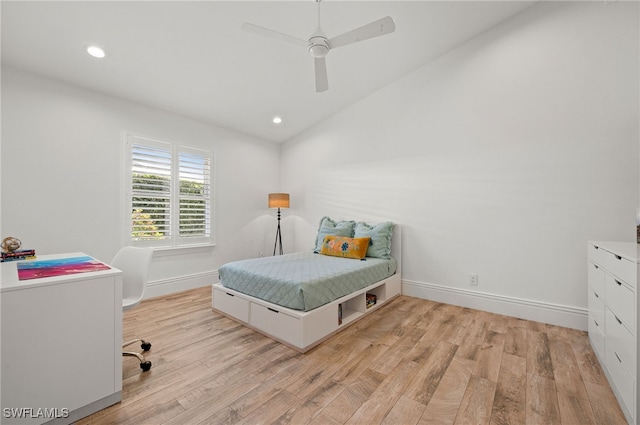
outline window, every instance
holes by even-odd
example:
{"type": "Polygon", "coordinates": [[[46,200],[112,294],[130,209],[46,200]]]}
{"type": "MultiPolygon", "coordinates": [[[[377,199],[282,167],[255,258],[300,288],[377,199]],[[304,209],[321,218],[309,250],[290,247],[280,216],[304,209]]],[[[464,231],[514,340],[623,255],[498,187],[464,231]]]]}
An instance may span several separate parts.
{"type": "Polygon", "coordinates": [[[176,247],[188,245],[212,243],[212,156],[210,152],[175,144],[153,140],[127,134],[126,141],[126,157],[127,161],[125,183],[126,200],[128,221],[126,227],[127,239],[131,245],[143,245],[176,247]]]}

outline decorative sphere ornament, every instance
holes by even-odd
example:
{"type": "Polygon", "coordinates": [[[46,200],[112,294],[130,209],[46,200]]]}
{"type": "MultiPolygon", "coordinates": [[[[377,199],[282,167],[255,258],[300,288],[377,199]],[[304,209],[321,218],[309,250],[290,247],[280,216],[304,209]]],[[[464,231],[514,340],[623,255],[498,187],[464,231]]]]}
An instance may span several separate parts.
{"type": "Polygon", "coordinates": [[[8,252],[12,252],[18,250],[21,246],[21,242],[18,238],[12,237],[7,237],[2,240],[0,247],[3,251],[8,252]]]}

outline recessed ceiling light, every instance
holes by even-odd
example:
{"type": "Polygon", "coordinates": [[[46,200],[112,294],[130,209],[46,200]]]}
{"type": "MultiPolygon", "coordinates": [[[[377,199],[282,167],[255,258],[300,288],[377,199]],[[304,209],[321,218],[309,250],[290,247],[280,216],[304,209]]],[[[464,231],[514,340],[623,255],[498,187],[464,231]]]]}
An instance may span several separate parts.
{"type": "Polygon", "coordinates": [[[86,48],[88,54],[96,58],[104,58],[106,55],[103,49],[97,46],[93,45],[86,46],[86,48]]]}
{"type": "Polygon", "coordinates": [[[276,124],[281,124],[282,122],[282,118],[279,116],[275,116],[272,120],[273,123],[276,124]]]}

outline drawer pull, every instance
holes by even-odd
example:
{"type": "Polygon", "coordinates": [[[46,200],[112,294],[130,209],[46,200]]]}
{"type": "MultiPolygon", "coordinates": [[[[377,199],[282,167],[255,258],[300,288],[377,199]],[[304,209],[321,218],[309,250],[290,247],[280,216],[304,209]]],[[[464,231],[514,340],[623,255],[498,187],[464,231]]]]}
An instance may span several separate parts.
{"type": "Polygon", "coordinates": [[[621,256],[614,254],[614,255],[617,260],[621,260],[623,258],[621,256]]]}
{"type": "Polygon", "coordinates": [[[225,293],[229,296],[235,297],[234,296],[236,295],[229,293],[225,293]]]}
{"type": "Polygon", "coordinates": [[[615,315],[614,316],[617,322],[621,325],[622,325],[622,321],[615,315]]]}
{"type": "Polygon", "coordinates": [[[593,320],[596,326],[599,327],[599,324],[595,319],[593,320]]]}
{"type": "Polygon", "coordinates": [[[595,264],[594,265],[595,269],[599,269],[599,266],[595,264]]]}
{"type": "Polygon", "coordinates": [[[596,298],[599,298],[599,296],[594,290],[594,294],[596,298]]]}
{"type": "Polygon", "coordinates": [[[616,352],[614,350],[614,353],[619,362],[622,363],[622,361],[616,352]]]}
{"type": "Polygon", "coordinates": [[[615,279],[614,279],[616,283],[618,286],[622,286],[622,283],[619,281],[615,279]]]}
{"type": "Polygon", "coordinates": [[[279,311],[271,308],[267,307],[267,309],[273,312],[278,313],[279,313],[279,311]]]}

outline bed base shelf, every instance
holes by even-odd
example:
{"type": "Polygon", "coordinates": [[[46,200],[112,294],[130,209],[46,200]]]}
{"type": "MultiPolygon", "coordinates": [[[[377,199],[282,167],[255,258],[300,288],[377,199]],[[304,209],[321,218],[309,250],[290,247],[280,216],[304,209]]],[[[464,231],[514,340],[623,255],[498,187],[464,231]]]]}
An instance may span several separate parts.
{"type": "Polygon", "coordinates": [[[302,353],[306,352],[334,334],[354,323],[361,318],[379,308],[401,293],[400,275],[396,273],[390,277],[329,303],[307,312],[285,308],[224,287],[220,282],[212,285],[212,309],[290,347],[302,353]],[[375,295],[375,304],[367,306],[367,294],[375,295]]]}

